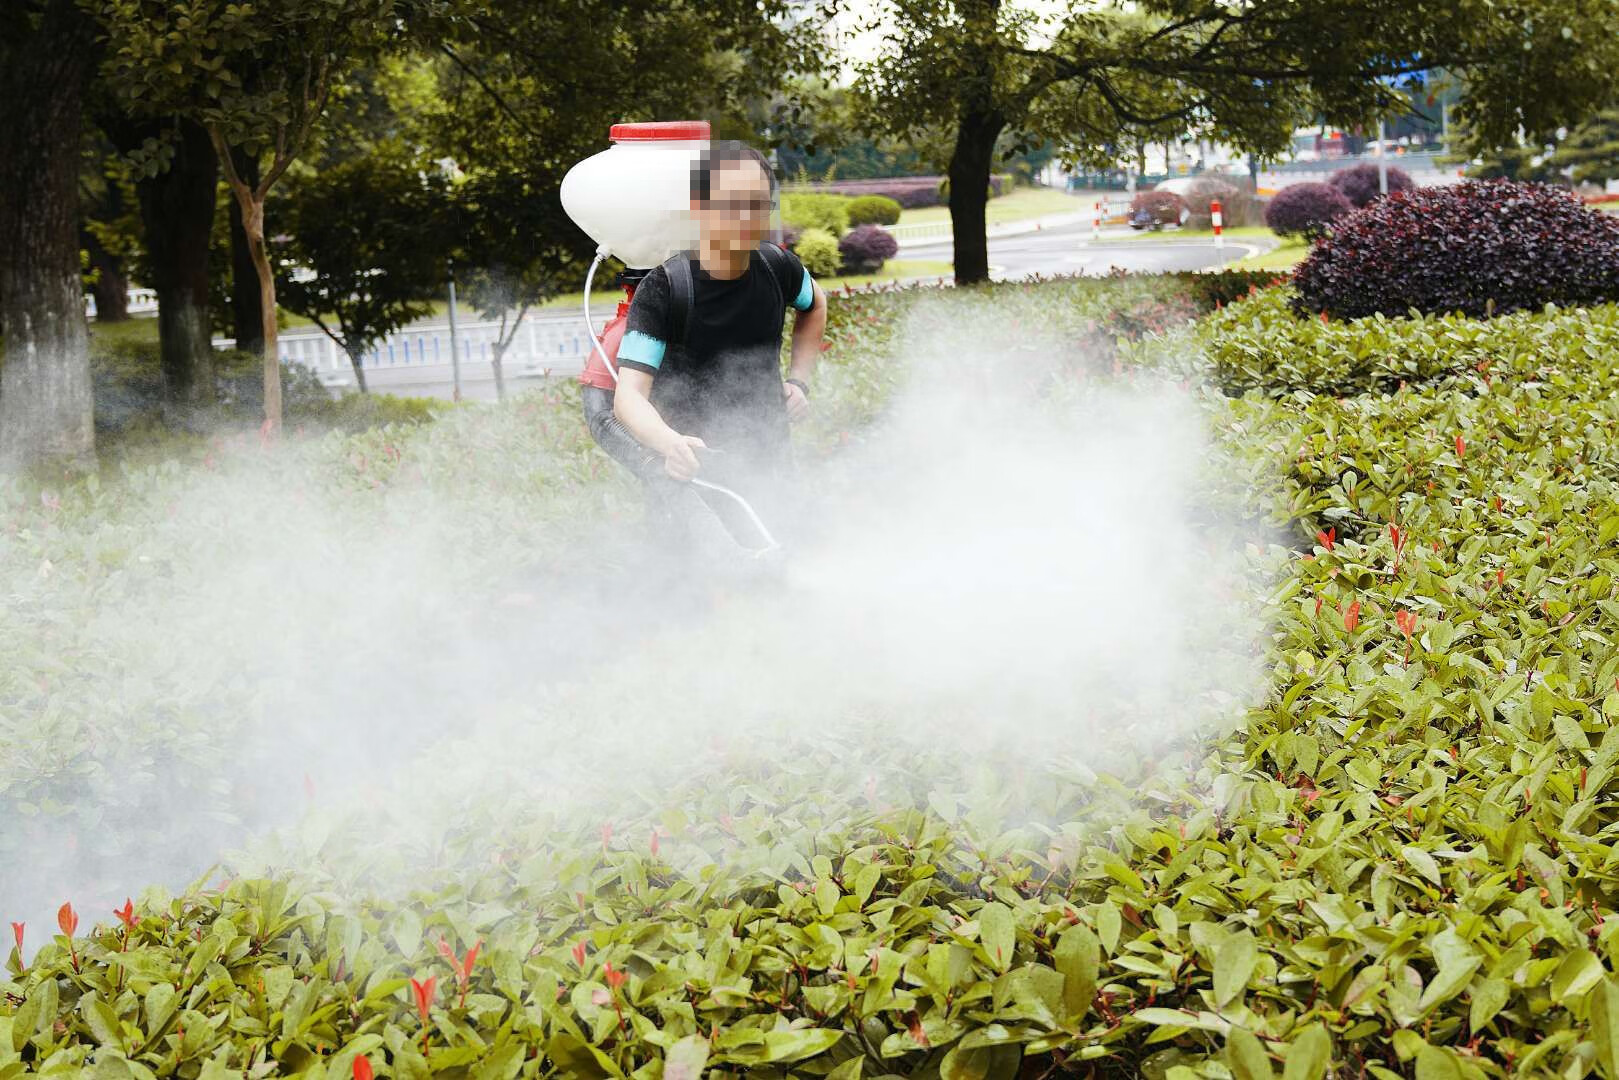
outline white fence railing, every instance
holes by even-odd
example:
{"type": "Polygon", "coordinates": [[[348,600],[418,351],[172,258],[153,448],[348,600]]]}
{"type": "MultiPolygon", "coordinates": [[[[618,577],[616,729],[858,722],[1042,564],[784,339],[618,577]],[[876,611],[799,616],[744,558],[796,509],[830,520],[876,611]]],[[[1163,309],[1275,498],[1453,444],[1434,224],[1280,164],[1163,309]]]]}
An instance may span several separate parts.
{"type": "Polygon", "coordinates": [[[952,235],[950,219],[941,221],[906,225],[905,224],[880,226],[900,241],[934,237],[948,238],[952,235]]]}
{"type": "MultiPolygon", "coordinates": [[[[580,371],[591,346],[581,313],[527,317],[523,320],[504,355],[504,373],[514,376],[580,371]]],[[[420,371],[425,378],[448,378],[453,366],[448,323],[412,326],[378,341],[360,357],[364,370],[420,371]]],[[[311,367],[324,384],[331,387],[353,386],[355,381],[348,355],[329,337],[318,330],[290,330],[277,336],[280,363],[296,362],[311,367]]],[[[500,327],[498,322],[457,323],[457,339],[463,376],[482,377],[489,372],[500,327]]],[[[612,311],[593,312],[598,334],[612,311]]],[[[215,348],[229,348],[235,343],[231,338],[215,338],[215,348]]]]}
{"type": "MultiPolygon", "coordinates": [[[[130,316],[155,314],[159,308],[155,290],[150,288],[132,288],[127,290],[126,311],[130,316]]],[[[84,298],[86,316],[93,318],[97,313],[93,294],[85,293],[84,298]]]]}

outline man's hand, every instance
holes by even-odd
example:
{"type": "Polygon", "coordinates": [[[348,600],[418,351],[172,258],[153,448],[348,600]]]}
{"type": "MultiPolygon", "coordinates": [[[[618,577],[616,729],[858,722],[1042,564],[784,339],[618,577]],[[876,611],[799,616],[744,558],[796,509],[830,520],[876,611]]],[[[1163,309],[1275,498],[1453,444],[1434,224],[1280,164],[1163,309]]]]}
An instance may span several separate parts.
{"type": "Polygon", "coordinates": [[[700,437],[677,435],[666,445],[664,452],[665,470],[670,477],[680,481],[690,481],[700,469],[700,464],[695,452],[695,448],[707,449],[706,445],[700,437]]]}
{"type": "Polygon", "coordinates": [[[784,382],[783,387],[787,412],[789,420],[795,422],[800,420],[807,416],[809,409],[808,399],[803,390],[797,385],[784,382]]]}

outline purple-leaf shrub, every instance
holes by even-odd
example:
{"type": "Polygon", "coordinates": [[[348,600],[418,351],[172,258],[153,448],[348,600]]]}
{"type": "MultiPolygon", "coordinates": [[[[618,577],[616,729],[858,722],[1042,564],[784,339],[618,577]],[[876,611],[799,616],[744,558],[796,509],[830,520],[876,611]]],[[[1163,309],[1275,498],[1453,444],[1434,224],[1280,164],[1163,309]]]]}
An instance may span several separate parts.
{"type": "Polygon", "coordinates": [[[1386,315],[1461,313],[1479,318],[1552,304],[1577,306],[1619,301],[1619,219],[1584,207],[1575,195],[1554,186],[1497,179],[1409,189],[1381,199],[1337,223],[1295,270],[1296,312],[1354,319],[1380,312],[1386,315]]]}

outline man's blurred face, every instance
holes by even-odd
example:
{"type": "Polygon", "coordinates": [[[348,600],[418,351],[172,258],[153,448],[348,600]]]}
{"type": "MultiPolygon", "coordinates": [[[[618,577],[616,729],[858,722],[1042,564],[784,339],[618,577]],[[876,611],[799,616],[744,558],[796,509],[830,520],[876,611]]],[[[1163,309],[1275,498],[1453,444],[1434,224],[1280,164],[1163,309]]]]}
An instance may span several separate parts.
{"type": "Polygon", "coordinates": [[[750,251],[758,245],[768,224],[771,204],[769,179],[757,161],[722,161],[711,175],[709,199],[706,205],[693,202],[693,208],[698,217],[705,243],[711,248],[724,251],[750,251]]]}

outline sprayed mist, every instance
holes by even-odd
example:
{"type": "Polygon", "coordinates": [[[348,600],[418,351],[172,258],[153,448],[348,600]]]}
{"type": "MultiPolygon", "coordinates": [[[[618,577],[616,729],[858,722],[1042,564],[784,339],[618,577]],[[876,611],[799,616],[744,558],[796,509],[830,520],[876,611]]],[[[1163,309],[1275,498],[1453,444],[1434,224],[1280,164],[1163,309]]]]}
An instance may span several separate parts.
{"type": "MultiPolygon", "coordinates": [[[[905,373],[880,423],[806,480],[809,529],[777,588],[746,588],[732,578],[671,600],[613,478],[579,475],[576,437],[536,429],[556,414],[514,405],[462,412],[416,443],[357,467],[349,451],[342,484],[327,479],[344,450],[335,438],[274,459],[251,444],[222,445],[216,461],[177,482],[173,501],[132,512],[117,543],[129,551],[123,591],[78,631],[57,700],[62,709],[142,690],[131,725],[201,725],[196,756],[226,753],[230,768],[199,786],[185,754],[123,760],[104,710],[94,733],[105,768],[86,793],[140,785],[150,825],[138,843],[83,859],[47,829],[21,832],[25,855],[0,885],[0,917],[46,921],[63,898],[93,913],[156,881],[179,887],[223,856],[233,873],[317,866],[335,834],[407,857],[399,880],[369,878],[362,886],[384,892],[419,883],[459,818],[580,808],[610,818],[616,799],[666,788],[727,760],[800,771],[822,762],[926,762],[929,784],[959,804],[983,775],[1052,767],[1089,774],[1169,751],[1236,723],[1261,686],[1262,587],[1233,538],[1242,507],[1211,507],[1205,483],[1219,458],[1194,395],[1148,377],[1091,384],[1071,378],[1073,355],[1033,334],[1010,350],[994,317],[940,299],[918,304],[903,332],[905,373]],[[572,486],[579,516],[555,517],[555,494],[572,486]],[[225,700],[186,698],[190,687],[226,688],[225,700]],[[373,469],[393,470],[379,496],[369,490],[373,469]],[[179,541],[202,532],[207,548],[179,541]]],[[[5,584],[23,606],[48,605],[63,583],[38,572],[5,584]]]]}

